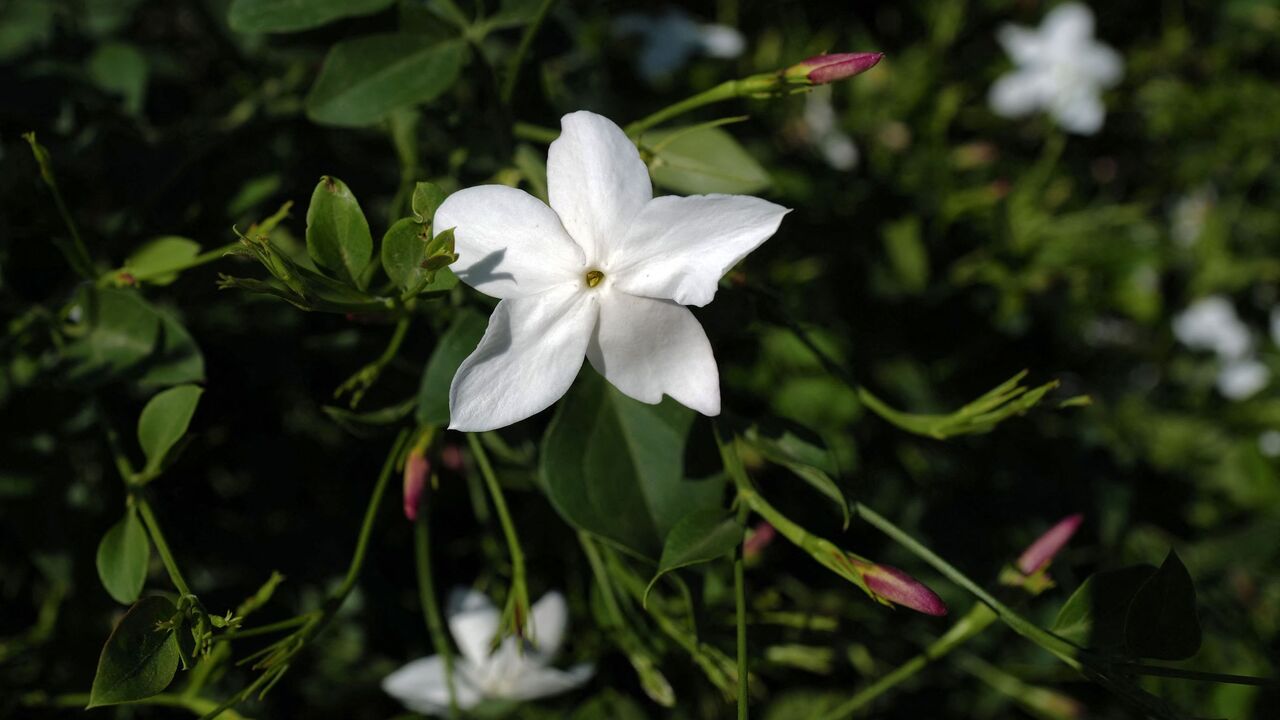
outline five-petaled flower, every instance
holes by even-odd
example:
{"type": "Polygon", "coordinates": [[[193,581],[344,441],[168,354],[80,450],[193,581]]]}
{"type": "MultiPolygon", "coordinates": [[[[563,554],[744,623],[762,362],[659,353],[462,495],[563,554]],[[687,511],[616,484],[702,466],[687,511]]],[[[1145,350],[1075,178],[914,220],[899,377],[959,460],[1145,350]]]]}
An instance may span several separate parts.
{"type": "Polygon", "coordinates": [[[437,210],[433,223],[438,232],[454,228],[459,259],[452,267],[461,281],[499,300],[480,345],[460,366],[450,388],[450,428],[478,432],[507,426],[547,408],[568,390],[586,357],[605,378],[625,394],[644,403],[658,403],[664,394],[708,416],[720,412],[719,372],[706,334],[686,305],[703,306],[710,302],[724,273],[774,233],[788,209],[758,198],[732,195],[653,196],[647,169],[632,141],[610,120],[590,112],[575,112],[562,118],[562,134],[548,150],[547,185],[550,207],[521,190],[499,185],[474,186],[451,195],[437,210]]]}
{"type": "Polygon", "coordinates": [[[1115,50],[1094,39],[1094,15],[1086,5],[1072,2],[1059,5],[1047,14],[1039,29],[1006,24],[999,31],[998,38],[1018,69],[999,78],[990,91],[990,104],[996,113],[1006,117],[1021,117],[1045,109],[1063,129],[1077,134],[1092,135],[1102,128],[1105,112],[1100,92],[1117,84],[1123,75],[1123,60],[1115,50]]]}
{"type": "MultiPolygon", "coordinates": [[[[556,592],[548,593],[531,607],[534,646],[520,647],[521,638],[505,637],[495,651],[491,649],[500,623],[500,612],[484,595],[473,590],[457,589],[450,598],[448,624],[461,653],[454,666],[453,681],[454,699],[459,709],[466,711],[486,700],[526,701],[566,692],[584,684],[594,674],[591,664],[579,664],[566,671],[550,667],[565,635],[567,624],[567,607],[563,596],[556,592]]],[[[430,656],[409,663],[385,678],[382,683],[383,689],[413,711],[429,715],[445,715],[449,713],[450,697],[443,657],[430,656]]]]}

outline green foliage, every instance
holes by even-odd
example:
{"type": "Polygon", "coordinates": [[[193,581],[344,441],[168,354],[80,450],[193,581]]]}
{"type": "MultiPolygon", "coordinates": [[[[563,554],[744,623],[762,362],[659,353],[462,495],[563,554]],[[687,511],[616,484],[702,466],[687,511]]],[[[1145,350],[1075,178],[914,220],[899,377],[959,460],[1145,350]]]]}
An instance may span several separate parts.
{"type": "Polygon", "coordinates": [[[129,605],[137,601],[145,583],[150,559],[150,545],[145,530],[131,507],[126,512],[122,519],[109,529],[98,545],[96,563],[99,578],[110,596],[119,603],[129,605]]]}
{"type": "Polygon", "coordinates": [[[723,493],[723,479],[689,480],[684,473],[684,444],[693,416],[691,411],[668,399],[657,405],[647,405],[627,397],[586,368],[560,405],[542,443],[539,474],[547,495],[563,519],[575,527],[611,541],[639,556],[655,560],[661,556],[664,540],[679,521],[692,512],[718,507],[723,493]]]}
{"type": "Polygon", "coordinates": [[[487,325],[487,318],[473,311],[463,311],[456,316],[447,330],[443,333],[423,371],[417,401],[416,419],[421,424],[444,425],[449,424],[449,388],[457,369],[465,359],[478,345],[487,325]]]}
{"type": "Polygon", "coordinates": [[[169,461],[174,447],[186,434],[200,398],[204,390],[196,385],[181,385],[161,392],[149,401],[139,417],[137,431],[138,440],[146,458],[145,472],[155,473],[169,461]]]}
{"type": "Polygon", "coordinates": [[[950,414],[917,414],[901,412],[887,405],[865,388],[859,388],[859,397],[871,410],[901,429],[941,440],[958,435],[974,434],[990,432],[997,424],[1013,416],[1023,414],[1036,406],[1048,392],[1059,386],[1057,380],[1032,388],[1021,385],[1028,372],[1024,370],[995,388],[950,414]]]}
{"type": "Polygon", "coordinates": [[[153,596],[141,600],[128,611],[115,627],[102,650],[89,698],[88,708],[131,702],[155,695],[166,689],[176,673],[179,662],[179,647],[175,629],[170,622],[177,612],[173,602],[159,596],[153,596]]]}
{"type": "Polygon", "coordinates": [[[156,238],[144,244],[126,258],[122,269],[135,281],[161,286],[170,284],[178,278],[179,272],[190,264],[200,251],[200,244],[187,238],[169,236],[156,238]]]}
{"type": "Polygon", "coordinates": [[[143,385],[155,387],[204,380],[204,359],[187,330],[168,314],[154,307],[134,291],[109,289],[83,291],[76,306],[79,317],[73,328],[76,333],[63,350],[64,374],[68,382],[93,386],[129,377],[143,385]]]}
{"type": "Polygon", "coordinates": [[[646,588],[645,595],[646,600],[653,587],[663,575],[678,569],[722,558],[743,542],[743,527],[735,518],[716,508],[705,508],[690,512],[674,525],[666,535],[656,573],[646,588]]]}
{"type": "Polygon", "coordinates": [[[359,126],[374,123],[394,110],[431,101],[447,90],[456,80],[464,59],[464,47],[457,41],[438,41],[433,38],[409,34],[388,34],[363,37],[339,43],[330,50],[320,74],[306,99],[307,115],[316,122],[340,126],[359,126]]]}
{"type": "Polygon", "coordinates": [[[228,21],[233,31],[249,33],[265,32],[278,33],[295,32],[320,26],[338,19],[374,13],[392,5],[395,0],[232,0],[229,11],[228,21]]]}
{"type": "Polygon", "coordinates": [[[318,268],[333,278],[364,290],[370,279],[366,273],[372,256],[373,243],[368,223],[355,197],[342,181],[326,176],[321,179],[313,193],[307,212],[306,240],[308,253],[318,268]]]}
{"type": "Polygon", "coordinates": [[[765,169],[728,133],[718,127],[694,126],[651,131],[641,138],[641,147],[651,156],[648,162],[654,183],[681,194],[702,194],[713,193],[752,194],[768,188],[771,182],[765,169]]]}

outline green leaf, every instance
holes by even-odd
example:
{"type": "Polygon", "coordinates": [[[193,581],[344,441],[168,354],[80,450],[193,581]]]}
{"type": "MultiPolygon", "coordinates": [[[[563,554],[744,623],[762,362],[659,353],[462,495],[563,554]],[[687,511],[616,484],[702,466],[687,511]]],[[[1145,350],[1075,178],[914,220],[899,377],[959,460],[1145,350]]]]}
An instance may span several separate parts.
{"type": "Polygon", "coordinates": [[[204,389],[194,385],[183,385],[168,389],[152,398],[143,409],[138,422],[138,439],[147,459],[146,470],[153,471],[159,469],[173,446],[185,435],[204,389]]]}
{"type": "Polygon", "coordinates": [[[148,67],[146,59],[142,52],[132,45],[115,42],[108,42],[100,46],[89,58],[87,68],[90,79],[103,90],[123,98],[126,112],[133,115],[139,114],[143,106],[148,76],[148,67]]]}
{"type": "Polygon", "coordinates": [[[308,253],[319,269],[334,278],[363,290],[368,283],[361,280],[372,257],[372,239],[369,226],[357,200],[344,183],[336,178],[326,176],[321,179],[313,193],[307,213],[306,241],[308,253]]]}
{"type": "Polygon", "coordinates": [[[150,545],[145,530],[131,507],[126,512],[123,518],[109,529],[100,542],[97,550],[96,563],[99,578],[110,596],[121,604],[132,604],[137,600],[145,584],[150,556],[150,545]]]}
{"type": "Polygon", "coordinates": [[[133,290],[117,289],[86,289],[79,297],[73,315],[79,315],[78,336],[66,345],[63,352],[65,377],[70,383],[93,386],[125,378],[137,379],[142,385],[155,386],[203,380],[204,370],[203,357],[189,334],[176,319],[154,307],[133,290]]]}
{"type": "Polygon", "coordinates": [[[757,192],[770,186],[771,180],[764,168],[727,132],[720,127],[702,127],[674,128],[647,132],[643,138],[643,146],[652,153],[649,165],[654,183],[684,194],[723,193],[742,194],[757,192]]]}
{"type": "Polygon", "coordinates": [[[417,182],[412,195],[411,207],[418,221],[424,224],[430,224],[438,207],[442,204],[446,196],[445,192],[432,182],[417,182]]]}
{"type": "Polygon", "coordinates": [[[951,414],[921,414],[902,412],[891,407],[864,387],[858,388],[858,396],[866,406],[882,418],[900,428],[916,434],[932,437],[939,440],[958,435],[986,433],[1008,418],[1025,413],[1040,402],[1048,392],[1059,386],[1059,381],[1055,380],[1034,388],[1022,387],[1021,382],[1027,374],[1025,370],[951,414]]]}
{"type": "Polygon", "coordinates": [[[13,0],[4,6],[3,21],[0,21],[0,61],[7,61],[24,53],[33,48],[45,45],[52,36],[54,28],[55,5],[45,0],[13,0]]]}
{"type": "Polygon", "coordinates": [[[122,268],[136,280],[156,285],[168,285],[178,278],[178,270],[183,268],[200,253],[201,246],[192,239],[174,236],[165,236],[148,241],[127,257],[122,268]]]}
{"type": "Polygon", "coordinates": [[[1184,660],[1196,654],[1203,640],[1196,609],[1196,592],[1189,572],[1176,553],[1171,550],[1158,570],[1142,584],[1129,606],[1124,627],[1124,639],[1127,650],[1134,656],[1167,660],[1184,660]]]}
{"type": "Polygon", "coordinates": [[[1095,573],[1086,579],[1068,599],[1059,612],[1051,629],[1055,634],[1083,647],[1106,650],[1123,649],[1127,611],[1138,589],[1157,571],[1152,565],[1139,565],[1095,573]]]}
{"type": "Polygon", "coordinates": [[[228,21],[232,31],[248,33],[293,32],[321,26],[337,19],[370,14],[390,6],[396,0],[233,0],[229,12],[228,21]]]}
{"type": "Polygon", "coordinates": [[[645,589],[645,601],[655,585],[662,576],[677,569],[715,560],[732,552],[743,541],[743,528],[733,516],[718,508],[704,508],[689,513],[677,523],[666,536],[657,571],[645,589]]]}
{"type": "Polygon", "coordinates": [[[417,399],[412,397],[400,403],[376,410],[365,412],[356,412],[340,407],[327,405],[322,407],[322,411],[338,424],[357,437],[373,437],[386,431],[388,427],[397,423],[412,413],[417,405],[417,399]]]}
{"type": "Polygon", "coordinates": [[[697,510],[721,507],[724,477],[701,481],[685,480],[683,462],[686,437],[694,417],[691,411],[667,397],[661,404],[648,405],[629,398],[603,380],[596,371],[586,368],[563,400],[544,437],[540,463],[540,477],[547,495],[561,516],[573,526],[609,540],[641,556],[655,560],[661,555],[664,539],[682,517],[697,510]]]}
{"type": "Polygon", "coordinates": [[[456,80],[464,57],[464,46],[458,41],[437,42],[428,37],[415,34],[383,34],[362,37],[340,42],[331,48],[318,77],[306,100],[307,115],[315,122],[343,126],[360,126],[372,124],[394,110],[431,101],[450,88],[456,80]]]}
{"type": "Polygon", "coordinates": [[[175,605],[164,597],[154,596],[141,600],[130,609],[113,630],[101,653],[86,709],[134,701],[155,695],[166,689],[175,675],[179,661],[178,645],[174,627],[158,627],[173,618],[176,613],[175,605]]]}
{"type": "Polygon", "coordinates": [[[425,226],[413,218],[403,218],[392,225],[383,237],[380,252],[383,269],[395,285],[406,291],[418,285],[425,272],[421,266],[427,241],[425,226]]]}
{"type": "Polygon", "coordinates": [[[513,159],[514,164],[530,187],[531,194],[546,202],[548,198],[547,181],[547,171],[543,154],[527,144],[522,143],[516,147],[513,159]]]}
{"type": "Polygon", "coordinates": [[[456,371],[466,357],[474,351],[487,328],[487,319],[475,311],[463,310],[457,315],[447,331],[443,334],[423,372],[419,391],[416,418],[419,423],[445,426],[449,421],[449,389],[456,371]]]}

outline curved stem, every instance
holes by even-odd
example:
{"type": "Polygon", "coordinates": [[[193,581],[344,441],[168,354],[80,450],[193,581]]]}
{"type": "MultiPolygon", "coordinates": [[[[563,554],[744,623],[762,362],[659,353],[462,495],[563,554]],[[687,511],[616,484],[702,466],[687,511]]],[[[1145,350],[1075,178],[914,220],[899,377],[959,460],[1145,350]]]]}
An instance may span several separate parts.
{"type": "Polygon", "coordinates": [[[454,718],[458,717],[459,711],[453,679],[454,666],[452,650],[445,634],[444,624],[437,599],[432,575],[427,508],[421,508],[415,527],[415,565],[418,583],[419,597],[427,628],[437,655],[441,657],[443,662],[446,686],[448,691],[450,717],[454,718]]]}
{"type": "Polygon", "coordinates": [[[504,104],[509,104],[516,88],[523,61],[529,50],[546,17],[556,0],[543,0],[534,18],[527,27],[514,54],[511,59],[502,87],[500,96],[504,104]]]}
{"type": "Polygon", "coordinates": [[[512,582],[511,593],[504,612],[504,619],[512,616],[508,613],[515,613],[513,618],[516,631],[522,633],[528,607],[527,592],[523,551],[500,486],[486,453],[477,435],[473,433],[466,433],[467,441],[488,488],[506,540],[512,565],[512,582]]]}
{"type": "MultiPolygon", "coordinates": [[[[736,617],[737,681],[737,716],[739,720],[747,720],[749,711],[748,685],[749,677],[747,650],[745,577],[744,562],[744,542],[739,542],[735,550],[734,559],[734,574],[736,617]]],[[[738,509],[739,524],[744,525],[750,510],[750,506],[743,502],[738,509]]]]}
{"type": "Polygon", "coordinates": [[[178,567],[158,522],[147,500],[140,496],[135,496],[135,505],[145,525],[152,542],[163,562],[172,582],[181,595],[193,595],[178,567]]]}
{"type": "Polygon", "coordinates": [[[703,106],[739,97],[745,97],[778,92],[783,89],[785,81],[777,74],[761,74],[740,79],[730,80],[697,94],[668,106],[626,126],[625,131],[627,135],[634,138],[649,129],[678,116],[703,106]]]}

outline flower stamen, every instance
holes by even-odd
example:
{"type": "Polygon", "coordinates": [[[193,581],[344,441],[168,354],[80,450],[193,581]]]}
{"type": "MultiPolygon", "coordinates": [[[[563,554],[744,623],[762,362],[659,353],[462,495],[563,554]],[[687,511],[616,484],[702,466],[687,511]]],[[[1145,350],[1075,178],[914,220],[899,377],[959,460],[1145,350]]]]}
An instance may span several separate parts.
{"type": "Polygon", "coordinates": [[[590,270],[585,275],[585,279],[586,283],[589,288],[595,288],[601,283],[604,278],[604,273],[598,270],[590,270]]]}

